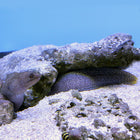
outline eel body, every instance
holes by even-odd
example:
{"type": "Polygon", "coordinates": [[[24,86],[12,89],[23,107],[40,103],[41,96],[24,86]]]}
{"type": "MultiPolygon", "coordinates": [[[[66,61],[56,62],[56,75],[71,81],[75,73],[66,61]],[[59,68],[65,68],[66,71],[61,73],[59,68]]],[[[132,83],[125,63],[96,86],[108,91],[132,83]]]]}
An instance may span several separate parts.
{"type": "Polygon", "coordinates": [[[110,85],[127,84],[135,84],[137,80],[137,79],[135,76],[128,72],[121,70],[113,68],[95,68],[93,69],[86,69],[74,71],[66,73],[63,75],[58,76],[58,79],[57,79],[55,84],[52,87],[52,89],[50,93],[51,95],[59,92],[71,90],[69,89],[77,89],[80,91],[90,90],[99,88],[105,86],[110,85]]]}
{"type": "Polygon", "coordinates": [[[18,73],[14,73],[7,76],[6,80],[2,83],[1,88],[1,93],[9,100],[14,104],[14,110],[17,111],[18,111],[18,110],[22,104],[24,100],[24,92],[29,88],[39,81],[41,76],[39,73],[32,71],[27,71],[29,72],[18,73]]]}

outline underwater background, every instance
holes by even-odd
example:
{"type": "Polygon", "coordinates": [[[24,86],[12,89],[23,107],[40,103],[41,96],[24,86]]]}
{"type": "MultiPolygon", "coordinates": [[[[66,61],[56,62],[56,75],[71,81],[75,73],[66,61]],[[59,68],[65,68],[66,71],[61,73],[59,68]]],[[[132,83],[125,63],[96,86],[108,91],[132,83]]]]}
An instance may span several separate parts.
{"type": "Polygon", "coordinates": [[[132,35],[135,43],[135,47],[140,48],[140,0],[119,0],[115,1],[109,0],[61,0],[26,0],[22,1],[18,0],[0,0],[0,52],[4,51],[19,50],[31,46],[36,45],[40,45],[51,44],[60,46],[68,44],[75,42],[94,42],[106,37],[108,35],[121,32],[122,33],[128,33],[132,35]]]}

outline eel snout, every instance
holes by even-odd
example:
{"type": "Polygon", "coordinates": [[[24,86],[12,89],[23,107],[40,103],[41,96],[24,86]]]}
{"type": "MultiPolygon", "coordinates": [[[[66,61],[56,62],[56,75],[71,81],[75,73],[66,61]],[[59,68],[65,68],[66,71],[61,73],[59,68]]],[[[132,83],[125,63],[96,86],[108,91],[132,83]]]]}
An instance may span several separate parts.
{"type": "Polygon", "coordinates": [[[39,81],[41,77],[41,74],[37,72],[32,71],[28,71],[28,72],[17,73],[13,73],[8,75],[5,81],[2,85],[1,92],[6,98],[12,102],[13,102],[15,111],[17,111],[20,107],[22,104],[24,100],[24,93],[27,89],[31,87],[39,81]]]}

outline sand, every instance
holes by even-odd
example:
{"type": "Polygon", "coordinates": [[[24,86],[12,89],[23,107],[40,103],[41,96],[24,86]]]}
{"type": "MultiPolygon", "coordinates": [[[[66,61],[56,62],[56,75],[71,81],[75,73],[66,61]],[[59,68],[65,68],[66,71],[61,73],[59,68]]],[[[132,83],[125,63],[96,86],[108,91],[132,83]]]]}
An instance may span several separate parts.
{"type": "MultiPolygon", "coordinates": [[[[65,100],[71,98],[67,95],[71,94],[68,92],[67,94],[63,93],[59,93],[59,94],[53,96],[47,97],[40,101],[38,105],[34,106],[22,111],[17,113],[17,118],[10,124],[2,125],[0,128],[0,140],[51,140],[61,140],[61,132],[56,125],[56,123],[54,119],[54,114],[58,106],[53,105],[53,106],[49,105],[49,100],[55,98],[61,99],[61,102],[65,103],[65,100]]],[[[117,94],[118,97],[122,98],[122,100],[128,104],[133,113],[139,117],[140,117],[140,62],[136,62],[126,70],[126,71],[130,72],[139,78],[137,84],[133,85],[127,85],[111,86],[98,89],[94,90],[81,92],[83,96],[83,98],[86,94],[90,94],[107,93],[113,93],[117,94]]]]}

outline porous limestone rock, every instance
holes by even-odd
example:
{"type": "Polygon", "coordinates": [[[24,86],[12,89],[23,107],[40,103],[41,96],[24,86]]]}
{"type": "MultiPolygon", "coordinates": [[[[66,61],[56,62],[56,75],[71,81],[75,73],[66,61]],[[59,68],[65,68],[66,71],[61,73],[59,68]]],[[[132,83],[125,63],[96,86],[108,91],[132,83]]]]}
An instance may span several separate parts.
{"type": "Polygon", "coordinates": [[[106,140],[121,139],[139,139],[140,125],[140,119],[132,113],[127,103],[123,102],[123,100],[113,93],[100,93],[92,95],[88,95],[88,93],[84,95],[81,101],[80,100],[73,97],[73,90],[71,90],[72,97],[71,98],[70,95],[66,95],[70,97],[63,103],[59,103],[61,102],[61,100],[53,104],[57,105],[57,109],[55,112],[55,116],[56,124],[62,132],[62,134],[67,132],[69,135],[70,140],[76,139],[77,140],[97,139],[98,140],[102,139],[106,140]]]}
{"type": "MultiPolygon", "coordinates": [[[[28,95],[28,97],[32,97],[28,100],[28,98],[26,101],[36,101],[32,105],[36,104],[38,100],[42,99],[49,92],[57,77],[58,73],[62,73],[71,70],[78,69],[82,69],[92,67],[114,67],[125,68],[129,66],[134,60],[140,60],[140,53],[139,49],[133,47],[132,36],[127,34],[118,33],[118,34],[111,35],[106,38],[96,42],[92,43],[74,43],[67,45],[58,47],[53,45],[37,46],[30,47],[25,49],[10,53],[10,54],[0,59],[0,78],[2,82],[2,86],[1,88],[2,94],[6,95],[8,86],[5,86],[7,82],[7,77],[11,75],[16,74],[16,78],[20,78],[17,81],[23,81],[24,84],[27,79],[19,75],[22,73],[34,72],[40,74],[40,80],[38,83],[36,82],[30,85],[32,91],[32,96],[28,95]]],[[[15,92],[19,93],[21,89],[17,90],[10,94],[16,94],[15,92]]],[[[26,90],[30,87],[23,85],[24,89],[26,90]]],[[[15,86],[20,87],[18,82],[15,82],[15,86]]],[[[13,83],[11,82],[16,80],[11,78],[11,81],[8,81],[8,83],[13,83]]],[[[28,102],[27,106],[31,103],[28,102]]]]}
{"type": "MultiPolygon", "coordinates": [[[[99,140],[103,139],[106,140],[120,140],[118,139],[139,140],[140,136],[139,130],[140,126],[139,120],[140,112],[139,108],[140,104],[139,100],[140,98],[140,86],[134,85],[128,86],[120,85],[118,86],[114,86],[106,87],[94,90],[80,92],[76,91],[63,92],[56,94],[52,96],[47,96],[43,99],[35,106],[24,110],[17,113],[17,118],[10,124],[1,126],[0,131],[0,139],[9,140],[9,138],[16,139],[23,139],[27,138],[32,140],[33,139],[44,139],[61,140],[63,131],[62,130],[66,130],[69,135],[69,138],[72,138],[86,140],[90,140],[94,139],[99,140]],[[83,98],[75,98],[79,95],[83,98]],[[76,93],[76,95],[72,93],[76,93]]],[[[134,72],[140,67],[138,62],[136,68],[133,67],[134,72]]]]}
{"type": "Polygon", "coordinates": [[[14,108],[12,103],[8,100],[6,100],[0,93],[0,127],[2,124],[6,124],[9,123],[13,120],[14,116],[14,108]]]}

